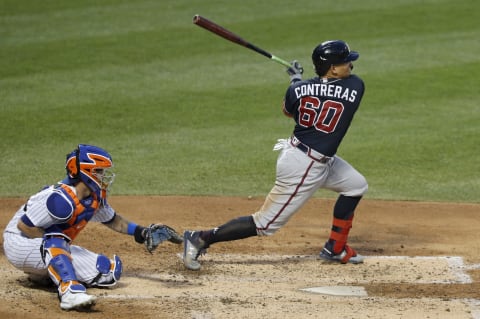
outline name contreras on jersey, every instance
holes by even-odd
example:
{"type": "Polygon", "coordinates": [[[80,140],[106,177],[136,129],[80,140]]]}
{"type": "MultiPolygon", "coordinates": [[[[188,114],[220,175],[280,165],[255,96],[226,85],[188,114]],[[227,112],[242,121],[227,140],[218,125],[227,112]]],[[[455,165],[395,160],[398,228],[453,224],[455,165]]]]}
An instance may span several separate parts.
{"type": "Polygon", "coordinates": [[[357,95],[357,91],[345,87],[332,84],[320,84],[305,84],[295,88],[295,94],[298,99],[304,96],[322,96],[341,99],[351,102],[354,102],[357,95]]]}

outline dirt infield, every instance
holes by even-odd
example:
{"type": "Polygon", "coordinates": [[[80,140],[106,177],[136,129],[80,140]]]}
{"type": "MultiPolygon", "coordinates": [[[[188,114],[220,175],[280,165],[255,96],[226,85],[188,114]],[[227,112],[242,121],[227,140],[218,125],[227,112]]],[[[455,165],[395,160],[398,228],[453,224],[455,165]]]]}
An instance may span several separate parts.
{"type": "MultiPolygon", "coordinates": [[[[268,238],[252,238],[230,243],[222,243],[212,246],[203,258],[203,268],[198,273],[185,270],[178,255],[183,248],[170,243],[163,244],[152,256],[130,237],[118,234],[100,225],[91,222],[75,242],[93,251],[111,256],[115,253],[121,256],[124,266],[124,273],[117,287],[110,289],[90,289],[89,292],[98,296],[98,301],[93,311],[86,313],[61,311],[53,288],[36,286],[29,282],[24,274],[11,266],[6,260],[2,250],[0,256],[0,318],[7,318],[194,318],[198,319],[229,318],[438,318],[480,318],[480,243],[478,239],[480,204],[422,203],[363,200],[359,205],[350,238],[350,244],[368,258],[363,265],[341,265],[325,263],[315,258],[329,234],[333,199],[313,199],[278,233],[268,238]]],[[[110,201],[119,213],[142,224],[161,222],[168,224],[179,230],[209,228],[225,222],[231,218],[251,213],[261,206],[264,198],[160,197],[129,197],[113,196],[110,201]]],[[[2,231],[15,211],[26,199],[0,199],[0,227],[2,231]]]]}

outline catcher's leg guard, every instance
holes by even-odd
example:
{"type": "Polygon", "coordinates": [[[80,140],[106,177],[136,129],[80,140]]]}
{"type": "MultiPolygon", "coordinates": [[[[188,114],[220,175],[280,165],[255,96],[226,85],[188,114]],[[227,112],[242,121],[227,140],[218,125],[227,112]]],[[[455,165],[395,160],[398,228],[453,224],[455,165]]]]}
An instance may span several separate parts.
{"type": "Polygon", "coordinates": [[[71,260],[70,249],[68,242],[63,237],[46,237],[41,248],[44,261],[48,266],[48,273],[55,284],[60,285],[62,282],[65,283],[73,281],[78,282],[71,260]]]}
{"type": "Polygon", "coordinates": [[[65,310],[68,310],[77,308],[90,307],[95,304],[95,297],[86,294],[86,288],[77,279],[73,265],[71,261],[70,248],[68,243],[65,238],[59,237],[46,237],[41,248],[43,257],[46,264],[48,264],[48,272],[51,278],[58,287],[58,294],[60,301],[60,307],[65,310]]]}
{"type": "Polygon", "coordinates": [[[99,254],[97,258],[97,263],[96,267],[99,273],[98,274],[89,285],[93,287],[107,287],[116,285],[120,278],[123,270],[122,262],[118,256],[114,255],[113,261],[107,257],[101,254],[99,254]]]}

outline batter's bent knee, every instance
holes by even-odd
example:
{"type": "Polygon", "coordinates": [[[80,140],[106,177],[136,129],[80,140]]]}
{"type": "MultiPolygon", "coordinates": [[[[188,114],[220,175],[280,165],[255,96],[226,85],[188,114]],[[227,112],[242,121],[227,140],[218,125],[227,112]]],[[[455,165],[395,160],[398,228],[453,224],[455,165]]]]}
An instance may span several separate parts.
{"type": "Polygon", "coordinates": [[[123,270],[122,262],[118,256],[115,254],[113,260],[111,260],[107,257],[105,255],[99,254],[97,258],[97,262],[96,266],[98,274],[92,281],[88,286],[95,287],[93,286],[102,287],[107,287],[116,285],[120,278],[123,270]]]}
{"type": "Polygon", "coordinates": [[[352,197],[356,197],[363,196],[368,190],[368,185],[366,182],[363,186],[356,189],[347,193],[343,194],[343,195],[352,197]]]}
{"type": "Polygon", "coordinates": [[[352,181],[351,185],[347,191],[340,192],[340,194],[345,196],[352,197],[356,197],[363,196],[368,190],[368,184],[364,176],[360,174],[358,174],[352,181]]]}

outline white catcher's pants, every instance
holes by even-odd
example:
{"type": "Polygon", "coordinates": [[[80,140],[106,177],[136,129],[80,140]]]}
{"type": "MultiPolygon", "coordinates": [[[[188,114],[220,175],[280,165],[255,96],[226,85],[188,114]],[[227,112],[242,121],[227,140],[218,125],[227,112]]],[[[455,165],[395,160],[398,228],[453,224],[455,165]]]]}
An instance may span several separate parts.
{"type": "MultiPolygon", "coordinates": [[[[47,267],[44,263],[41,256],[40,249],[42,242],[42,238],[38,238],[30,239],[15,233],[8,232],[4,232],[4,249],[5,255],[12,265],[28,274],[48,277],[47,267]]],[[[89,283],[97,276],[98,272],[96,265],[98,255],[82,247],[74,245],[70,245],[73,266],[78,280],[82,282],[89,283]]]]}

